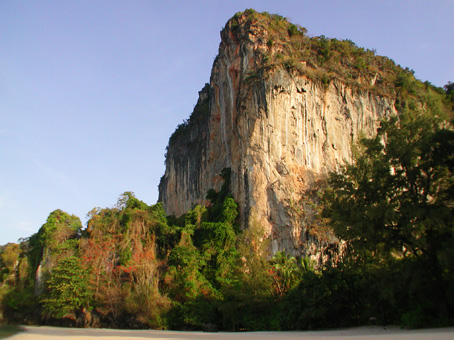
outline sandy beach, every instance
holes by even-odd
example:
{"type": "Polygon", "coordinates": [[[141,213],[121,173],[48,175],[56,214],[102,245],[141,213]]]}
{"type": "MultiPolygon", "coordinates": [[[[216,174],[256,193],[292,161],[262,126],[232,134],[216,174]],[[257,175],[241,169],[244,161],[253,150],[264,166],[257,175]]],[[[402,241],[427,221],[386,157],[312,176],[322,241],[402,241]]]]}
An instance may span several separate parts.
{"type": "Polygon", "coordinates": [[[450,340],[454,339],[454,328],[429,329],[415,330],[405,330],[393,327],[360,327],[341,330],[323,331],[289,332],[260,332],[226,333],[222,332],[216,333],[192,332],[163,331],[151,330],[123,330],[101,329],[81,329],[50,327],[39,327],[23,326],[23,331],[8,338],[14,340],[34,340],[57,339],[87,340],[103,338],[115,340],[122,339],[138,340],[143,339],[170,340],[255,340],[263,339],[304,340],[326,339],[337,340],[352,339],[357,340],[361,339],[370,340],[406,340],[430,339],[433,340],[450,340]]]}

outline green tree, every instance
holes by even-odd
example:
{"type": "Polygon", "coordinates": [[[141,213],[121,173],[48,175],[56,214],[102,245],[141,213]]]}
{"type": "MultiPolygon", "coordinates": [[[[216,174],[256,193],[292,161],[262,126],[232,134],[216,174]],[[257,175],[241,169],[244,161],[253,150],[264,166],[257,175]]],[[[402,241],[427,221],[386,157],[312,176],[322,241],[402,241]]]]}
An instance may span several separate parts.
{"type": "Polygon", "coordinates": [[[345,267],[333,267],[329,266],[318,272],[308,271],[304,273],[298,286],[290,291],[284,296],[279,305],[280,309],[278,317],[280,320],[280,324],[283,329],[308,329],[334,327],[344,327],[358,325],[365,321],[362,317],[364,307],[361,298],[364,289],[360,284],[360,280],[352,271],[345,267]]]}
{"type": "Polygon", "coordinates": [[[78,247],[81,234],[82,224],[80,220],[77,216],[71,215],[61,210],[57,209],[49,214],[46,223],[42,225],[38,232],[32,235],[28,240],[27,244],[28,252],[27,256],[30,263],[31,276],[34,276],[39,265],[42,264],[45,273],[62,259],[71,256],[77,256],[78,247]]]}
{"type": "Polygon", "coordinates": [[[382,122],[376,138],[363,138],[354,154],[354,162],[341,167],[340,171],[330,175],[330,183],[331,189],[327,191],[325,214],[331,218],[331,223],[337,236],[346,242],[346,254],[357,263],[374,263],[379,266],[396,259],[406,260],[409,275],[419,280],[419,284],[412,284],[414,291],[409,288],[407,292],[424,306],[426,313],[435,313],[442,319],[452,314],[453,302],[452,296],[454,261],[453,251],[454,239],[454,132],[447,121],[427,114],[404,113],[398,118],[394,117],[382,122]],[[426,274],[414,277],[418,271],[426,274]],[[423,289],[426,294],[420,294],[423,289]]]}
{"type": "Polygon", "coordinates": [[[213,305],[207,302],[213,298],[214,291],[210,283],[201,272],[206,263],[197,248],[193,245],[191,236],[183,230],[180,241],[169,254],[168,263],[169,267],[167,272],[164,276],[164,285],[168,287],[168,295],[173,301],[173,307],[168,314],[168,323],[171,328],[176,329],[183,327],[200,329],[203,323],[213,322],[212,318],[213,314],[210,310],[213,305]],[[200,312],[205,309],[205,313],[200,312]]]}
{"type": "Polygon", "coordinates": [[[248,228],[241,233],[237,239],[237,247],[238,254],[230,279],[220,288],[224,298],[219,305],[219,309],[222,314],[224,327],[230,330],[236,330],[244,328],[250,330],[264,330],[273,328],[272,320],[275,315],[269,311],[275,311],[275,300],[272,294],[272,282],[271,265],[268,259],[270,247],[269,240],[264,237],[265,232],[263,227],[253,218],[248,228]]]}
{"type": "Polygon", "coordinates": [[[169,255],[168,261],[169,269],[167,276],[167,280],[170,285],[170,290],[169,294],[175,301],[184,302],[191,299],[195,299],[199,294],[207,295],[211,293],[211,286],[206,279],[201,273],[201,268],[206,264],[198,249],[194,246],[190,235],[183,231],[179,244],[173,248],[169,255]]]}
{"type": "Polygon", "coordinates": [[[454,82],[450,82],[450,81],[443,87],[446,92],[446,94],[448,99],[451,103],[454,109],[454,82]]]}
{"type": "Polygon", "coordinates": [[[302,256],[300,260],[300,268],[301,276],[309,272],[314,272],[315,270],[315,261],[313,260],[308,256],[302,256]]]}
{"type": "Polygon", "coordinates": [[[88,288],[89,283],[86,270],[81,265],[80,260],[76,257],[69,257],[61,261],[52,271],[49,279],[47,282],[47,291],[44,298],[41,301],[45,310],[49,312],[53,316],[57,318],[62,318],[66,315],[71,313],[77,316],[79,313],[84,311],[90,307],[90,301],[91,297],[88,288]]]}
{"type": "Polygon", "coordinates": [[[274,290],[275,294],[281,299],[289,290],[297,285],[300,271],[300,269],[297,264],[295,257],[291,256],[283,250],[275,253],[271,261],[272,263],[273,275],[274,283],[273,281],[274,290]]]}
{"type": "Polygon", "coordinates": [[[0,248],[0,284],[6,281],[6,282],[10,281],[14,285],[16,280],[15,273],[16,275],[16,270],[20,262],[21,249],[19,244],[10,243],[0,248]]]}
{"type": "Polygon", "coordinates": [[[115,208],[95,209],[90,212],[90,216],[84,236],[80,243],[80,253],[84,261],[84,265],[89,269],[90,288],[93,293],[94,304],[99,314],[104,315],[109,314],[116,324],[128,327],[132,327],[124,322],[126,318],[134,319],[137,325],[159,328],[164,327],[162,318],[169,306],[169,300],[161,294],[159,288],[160,274],[165,262],[163,259],[175,242],[175,234],[168,225],[162,203],[150,206],[136,198],[132,192],[126,192],[120,196],[115,208]]]}

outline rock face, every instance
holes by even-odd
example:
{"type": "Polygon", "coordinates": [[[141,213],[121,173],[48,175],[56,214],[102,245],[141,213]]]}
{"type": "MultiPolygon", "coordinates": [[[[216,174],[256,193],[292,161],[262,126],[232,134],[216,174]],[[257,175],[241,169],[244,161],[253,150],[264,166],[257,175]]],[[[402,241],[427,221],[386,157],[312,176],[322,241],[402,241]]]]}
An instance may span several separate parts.
{"type": "Polygon", "coordinates": [[[304,254],[320,258],[333,239],[329,232],[321,232],[313,229],[311,218],[314,209],[311,200],[319,183],[342,162],[351,159],[351,144],[359,134],[371,135],[376,131],[380,118],[396,113],[393,99],[347,85],[339,80],[333,80],[328,83],[311,79],[303,74],[277,66],[263,71],[263,52],[279,47],[270,47],[268,30],[241,15],[236,22],[230,21],[222,32],[219,54],[214,63],[210,81],[199,94],[199,100],[189,121],[178,128],[170,140],[166,158],[166,170],[159,187],[159,200],[163,202],[167,213],[179,216],[191,209],[197,204],[207,204],[206,194],[209,189],[219,190],[223,182],[220,173],[225,168],[231,168],[231,191],[234,198],[239,204],[242,228],[246,228],[251,223],[258,223],[263,226],[265,235],[271,239],[272,251],[285,250],[295,255],[304,254]]]}

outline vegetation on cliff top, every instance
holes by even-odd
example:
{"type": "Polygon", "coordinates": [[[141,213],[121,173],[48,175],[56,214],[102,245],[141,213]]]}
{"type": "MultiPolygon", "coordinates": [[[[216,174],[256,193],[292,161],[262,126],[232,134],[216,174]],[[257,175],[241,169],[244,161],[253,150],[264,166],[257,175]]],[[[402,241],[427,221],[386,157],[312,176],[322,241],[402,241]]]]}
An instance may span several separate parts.
{"type": "Polygon", "coordinates": [[[307,29],[292,23],[282,16],[265,12],[259,13],[252,9],[236,13],[227,23],[224,29],[237,33],[237,38],[247,40],[249,32],[254,35],[254,40],[264,48],[256,49],[258,66],[257,73],[248,75],[256,80],[266,76],[267,72],[277,67],[283,67],[290,72],[295,72],[320,81],[324,84],[336,79],[361,90],[367,90],[394,97],[397,91],[404,90],[417,97],[421,97],[423,92],[436,93],[443,95],[443,89],[435,87],[428,82],[424,83],[416,80],[412,70],[402,68],[389,58],[377,55],[375,50],[371,50],[360,47],[350,40],[342,40],[320,36],[310,37],[307,33],[307,29]]]}
{"type": "MultiPolygon", "coordinates": [[[[361,139],[355,150],[353,163],[344,166],[330,177],[330,187],[323,196],[323,207],[315,207],[313,212],[324,211],[319,221],[332,228],[338,238],[345,242],[345,250],[341,257],[317,264],[305,257],[295,258],[282,251],[271,256],[269,244],[258,221],[252,221],[248,230],[238,230],[238,206],[229,193],[230,168],[221,173],[225,181],[220,191],[211,190],[206,194],[211,203],[208,207],[197,206],[180,217],[166,216],[162,204],[148,205],[129,192],[124,193],[113,208],[92,209],[85,229],[77,217],[58,210],[53,211],[37,233],[19,243],[0,246],[0,321],[84,326],[89,327],[254,330],[280,330],[326,328],[364,324],[372,316],[381,324],[396,323],[411,327],[454,325],[454,181],[454,135],[449,106],[454,104],[452,82],[445,86],[446,92],[415,80],[411,72],[397,69],[394,82],[401,117],[383,121],[376,137],[361,139]]],[[[239,30],[245,19],[251,26],[264,21],[270,29],[269,48],[279,45],[284,35],[296,44],[313,43],[307,53],[313,60],[312,70],[328,70],[337,52],[322,49],[320,44],[337,45],[338,41],[307,37],[305,29],[291,24],[281,17],[248,10],[235,16],[227,25],[232,30],[239,30]]],[[[208,112],[206,98],[201,100],[190,121],[176,131],[183,134],[208,112]]],[[[292,44],[276,59],[264,60],[264,67],[286,67],[289,71],[309,72],[305,69],[277,64],[276,60],[291,58],[292,44]]],[[[357,62],[362,56],[351,43],[347,43],[357,62]]]]}
{"type": "MultiPolygon", "coordinates": [[[[260,47],[255,49],[255,61],[256,67],[247,74],[244,81],[248,83],[260,82],[268,77],[270,73],[279,68],[283,68],[292,74],[302,75],[319,82],[326,87],[335,80],[340,81],[359,91],[367,91],[396,99],[396,106],[399,111],[406,109],[412,110],[422,106],[435,114],[450,112],[451,105],[444,89],[434,86],[429,81],[423,82],[415,78],[413,70],[396,65],[394,61],[384,56],[377,55],[375,50],[371,50],[360,47],[350,40],[343,40],[321,36],[310,37],[306,28],[290,22],[285,18],[279,15],[247,9],[234,15],[226,24],[223,30],[232,32],[239,44],[249,42],[250,34],[260,47]]],[[[173,143],[185,132],[189,131],[188,127],[209,113],[209,101],[198,103],[190,117],[178,126],[170,138],[169,145],[173,143]]],[[[204,91],[209,91],[206,84],[204,91]]]]}
{"type": "Polygon", "coordinates": [[[201,122],[205,121],[209,114],[209,84],[205,84],[204,88],[199,92],[199,98],[198,102],[195,106],[193,111],[189,118],[189,119],[183,121],[183,123],[179,124],[174,132],[169,139],[169,145],[175,143],[181,136],[185,136],[185,140],[189,142],[190,137],[184,135],[192,128],[197,124],[201,122]]]}

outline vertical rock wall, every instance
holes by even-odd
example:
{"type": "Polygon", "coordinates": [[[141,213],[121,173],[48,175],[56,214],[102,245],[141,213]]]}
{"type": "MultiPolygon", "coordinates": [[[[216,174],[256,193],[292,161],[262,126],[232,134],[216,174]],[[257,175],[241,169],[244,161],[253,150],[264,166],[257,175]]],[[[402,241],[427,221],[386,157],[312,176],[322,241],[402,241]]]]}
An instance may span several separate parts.
{"type": "Polygon", "coordinates": [[[267,33],[262,27],[252,25],[231,29],[227,26],[221,33],[222,39],[218,55],[213,66],[210,83],[200,93],[199,101],[188,124],[170,139],[166,161],[166,170],[159,187],[160,197],[168,214],[182,215],[197,204],[207,204],[205,197],[209,189],[219,190],[222,183],[221,172],[223,168],[231,167],[231,192],[239,204],[242,227],[247,227],[251,223],[259,223],[265,228],[265,233],[272,241],[272,251],[285,250],[296,255],[303,253],[319,257],[323,255],[323,250],[333,241],[329,233],[312,230],[310,225],[311,205],[307,196],[326,175],[330,171],[346,160],[351,160],[351,144],[359,134],[371,135],[376,131],[380,118],[397,113],[392,99],[350,87],[339,81],[332,81],[327,85],[298,74],[290,72],[279,66],[258,77],[257,72],[260,66],[260,52],[266,49],[267,33]]]}

